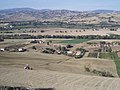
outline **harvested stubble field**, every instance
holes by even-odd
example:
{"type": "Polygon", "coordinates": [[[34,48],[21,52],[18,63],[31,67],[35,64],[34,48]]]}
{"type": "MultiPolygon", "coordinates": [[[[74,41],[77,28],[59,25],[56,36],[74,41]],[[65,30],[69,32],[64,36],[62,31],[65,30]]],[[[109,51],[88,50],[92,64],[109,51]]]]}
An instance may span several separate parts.
{"type": "Polygon", "coordinates": [[[67,73],[63,73],[54,71],[40,70],[27,71],[22,69],[16,69],[10,68],[8,69],[4,68],[0,68],[0,73],[3,73],[0,76],[0,82],[1,85],[12,86],[21,86],[30,87],[35,88],[33,87],[46,88],[54,88],[56,90],[87,90],[119,90],[120,86],[119,87],[120,79],[106,78],[101,77],[97,77],[93,76],[94,77],[83,75],[67,73]]]}
{"type": "MultiPolygon", "coordinates": [[[[97,30],[87,29],[73,29],[59,28],[32,28],[33,31],[36,31],[34,32],[29,32],[30,29],[31,31],[31,28],[27,30],[27,32],[28,30],[27,34],[32,35],[72,35],[70,36],[74,35],[72,36],[78,36],[78,35],[82,36],[87,35],[100,35],[104,36],[105,35],[116,34],[120,35],[120,29],[119,29],[116,31],[110,31],[110,29],[101,29],[97,30]],[[43,32],[41,34],[41,31],[45,31],[43,32]]],[[[26,34],[26,32],[25,33],[23,32],[18,31],[14,31],[14,33],[4,33],[4,35],[19,34],[19,35],[22,34],[26,34]]],[[[1,35],[3,35],[2,33],[1,35]]]]}
{"type": "MultiPolygon", "coordinates": [[[[0,85],[3,86],[13,86],[17,87],[22,86],[22,87],[39,88],[51,88],[57,90],[67,90],[65,89],[74,90],[119,90],[120,86],[119,87],[120,80],[118,77],[118,76],[115,64],[113,60],[105,59],[93,58],[85,57],[81,59],[76,59],[72,57],[64,56],[66,55],[48,54],[40,53],[39,51],[35,51],[31,50],[28,52],[0,52],[0,85]],[[115,78],[111,78],[107,77],[106,78],[94,73],[86,71],[85,69],[86,65],[90,70],[94,70],[110,72],[114,77],[115,78]],[[25,70],[23,69],[25,65],[25,64],[29,64],[33,69],[34,70],[25,70]]],[[[74,46],[71,50],[73,49],[82,47],[87,49],[88,50],[93,51],[99,47],[97,46],[91,46],[83,42],[84,43],[74,44],[74,46]]],[[[3,42],[8,46],[12,44],[12,41],[14,45],[15,44],[29,42],[27,41],[22,40],[19,43],[17,40],[11,41],[8,40],[8,41],[3,42]]],[[[4,46],[2,42],[0,47],[4,46]]],[[[93,40],[92,42],[97,42],[98,40],[97,41],[93,40]]],[[[61,41],[59,40],[57,39],[57,41],[61,41]]],[[[48,41],[51,40],[50,38],[48,41]]],[[[43,40],[46,41],[46,39],[43,40]]]]}
{"type": "Polygon", "coordinates": [[[29,34],[36,35],[40,34],[45,35],[76,35],[74,36],[81,35],[103,35],[116,34],[120,34],[120,29],[117,30],[119,31],[111,31],[108,29],[100,29],[97,31],[93,31],[92,29],[88,29],[87,31],[87,28],[84,32],[82,29],[68,29],[60,28],[56,28],[52,29],[54,28],[46,29],[47,28],[43,29],[33,29],[38,32],[36,33],[31,33],[29,34]],[[46,31],[43,33],[39,32],[42,30],[46,31]],[[58,33],[55,32],[58,31],[58,33]],[[66,31],[68,32],[65,32],[66,31]]]}
{"type": "Polygon", "coordinates": [[[87,65],[89,65],[91,69],[105,70],[110,72],[111,73],[115,76],[118,77],[115,66],[114,62],[110,60],[92,59],[87,58],[79,59],[75,59],[71,57],[60,55],[44,54],[37,52],[1,52],[0,55],[0,85],[9,86],[21,86],[30,87],[35,88],[33,87],[44,88],[53,88],[56,90],[67,90],[65,89],[74,90],[118,90],[119,86],[120,80],[116,78],[109,78],[99,77],[95,74],[85,71],[84,67],[87,65]],[[27,62],[33,69],[32,71],[22,69],[27,62]]]}
{"type": "Polygon", "coordinates": [[[28,44],[30,40],[26,39],[28,40],[22,39],[5,39],[4,42],[0,42],[0,48],[5,48],[3,47],[10,46],[20,44],[28,44]]]}

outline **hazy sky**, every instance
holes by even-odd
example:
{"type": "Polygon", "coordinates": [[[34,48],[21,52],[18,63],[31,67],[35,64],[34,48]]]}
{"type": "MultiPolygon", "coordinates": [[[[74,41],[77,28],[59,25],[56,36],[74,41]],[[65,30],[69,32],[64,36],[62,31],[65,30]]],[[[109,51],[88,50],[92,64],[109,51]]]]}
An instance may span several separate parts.
{"type": "Polygon", "coordinates": [[[0,0],[0,9],[16,8],[22,8],[26,7],[38,9],[63,9],[76,10],[81,11],[85,10],[83,11],[90,10],[105,9],[116,10],[120,10],[120,0],[0,0]]]}

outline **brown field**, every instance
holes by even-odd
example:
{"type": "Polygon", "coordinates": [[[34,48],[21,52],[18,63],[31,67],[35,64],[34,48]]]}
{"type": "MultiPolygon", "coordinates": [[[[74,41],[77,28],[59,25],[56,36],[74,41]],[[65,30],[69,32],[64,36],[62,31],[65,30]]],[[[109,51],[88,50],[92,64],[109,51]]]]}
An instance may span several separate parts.
{"type": "MultiPolygon", "coordinates": [[[[50,29],[46,28],[33,28],[31,29],[27,29],[28,32],[24,33],[19,31],[16,31],[13,33],[18,34],[26,34],[26,33],[32,35],[75,35],[73,36],[82,35],[104,35],[115,34],[119,34],[120,36],[120,29],[119,29],[116,31],[111,31],[108,29],[100,29],[96,30],[88,29],[72,29],[58,28],[48,28],[50,29]],[[37,31],[33,33],[32,33],[28,31],[30,30],[37,31]],[[46,32],[41,33],[41,30],[44,30],[46,32]]],[[[9,34],[8,32],[7,34],[9,34]]]]}
{"type": "Polygon", "coordinates": [[[54,88],[56,90],[87,90],[119,90],[120,87],[119,82],[120,84],[120,79],[106,78],[101,77],[97,77],[93,76],[94,77],[83,75],[67,73],[63,73],[54,71],[42,70],[38,70],[28,71],[21,69],[15,69],[11,68],[7,69],[5,68],[0,68],[0,73],[3,73],[0,76],[0,84],[8,86],[8,85],[13,86],[22,86],[31,87],[48,88],[54,88]]]}
{"type": "MultiPolygon", "coordinates": [[[[36,45],[39,49],[42,45],[42,47],[47,47],[43,44],[40,45],[36,44],[31,44],[27,46],[24,47],[30,50],[26,52],[7,52],[9,51],[4,52],[0,52],[0,85],[7,86],[21,86],[30,87],[35,88],[33,87],[44,88],[53,88],[56,90],[67,90],[65,89],[74,90],[118,90],[120,87],[119,85],[120,81],[120,80],[117,73],[115,64],[113,60],[103,59],[95,58],[91,58],[87,57],[87,56],[89,52],[93,52],[93,49],[97,50],[99,46],[91,46],[87,44],[84,42],[85,43],[76,44],[69,50],[74,50],[77,48],[81,47],[85,48],[90,51],[81,59],[75,59],[74,57],[64,56],[66,55],[49,54],[41,53],[38,48],[38,50],[33,50],[32,51],[31,46],[36,45]],[[94,73],[86,71],[85,67],[89,67],[90,70],[94,70],[110,72],[114,77],[115,78],[104,77],[94,73]],[[34,70],[25,70],[23,69],[25,65],[25,64],[29,64],[33,69],[34,70]]],[[[18,42],[18,40],[10,40],[5,40],[5,42],[1,42],[0,45],[1,48],[2,46],[3,48],[4,44],[7,46],[14,44],[27,43],[31,40],[22,40],[18,42]]],[[[99,40],[94,40],[92,41],[87,41],[90,42],[99,42],[99,40]]],[[[109,40],[109,42],[115,41],[113,40],[109,40]]]]}
{"type": "Polygon", "coordinates": [[[86,72],[84,67],[90,65],[90,68],[104,70],[106,70],[112,73],[117,77],[116,68],[115,70],[114,62],[112,61],[107,60],[93,59],[86,58],[80,59],[74,59],[74,58],[62,55],[54,55],[44,54],[37,52],[26,52],[22,53],[16,52],[17,53],[11,52],[13,53],[1,53],[0,56],[1,60],[0,67],[10,67],[17,68],[15,67],[22,68],[24,67],[26,63],[30,64],[33,69],[38,70],[42,69],[54,71],[66,72],[71,73],[81,74],[94,75],[88,72],[86,72]],[[108,64],[106,67],[105,64],[108,64]]]}
{"type": "MultiPolygon", "coordinates": [[[[57,33],[54,31],[60,31],[58,30],[49,30],[44,33],[41,34],[44,35],[77,35],[75,36],[80,35],[103,35],[116,34],[120,34],[120,30],[116,31],[111,31],[107,29],[101,29],[98,31],[94,31],[90,29],[88,30],[82,31],[84,30],[77,29],[71,29],[73,30],[69,29],[64,29],[60,30],[64,32],[65,33],[59,33],[61,32],[57,33]],[[67,32],[66,34],[65,32],[66,30],[67,32]],[[75,31],[77,30],[77,32],[75,31]],[[103,31],[104,31],[104,32],[103,33],[103,31]]],[[[38,34],[39,34],[39,33],[38,32],[38,34]]]]}
{"type": "MultiPolygon", "coordinates": [[[[104,71],[108,71],[114,75],[116,77],[118,77],[115,66],[114,62],[109,60],[91,59],[88,58],[78,59],[71,58],[67,56],[59,55],[55,55],[43,54],[36,52],[31,52],[17,53],[19,52],[6,53],[2,52],[4,53],[0,53],[0,71],[1,75],[0,76],[0,85],[15,86],[35,87],[44,88],[54,88],[57,90],[63,90],[63,88],[73,90],[73,88],[80,90],[84,89],[85,88],[88,90],[98,90],[96,89],[96,85],[99,81],[99,86],[98,84],[99,90],[101,90],[102,87],[103,89],[103,85],[112,82],[116,82],[116,80],[116,79],[107,78],[99,77],[93,77],[98,75],[85,71],[84,67],[89,65],[91,69],[101,70],[104,71]],[[23,67],[24,67],[27,62],[34,70],[30,71],[28,70],[24,70],[23,67]],[[77,83],[79,85],[76,87],[77,83]],[[89,83],[89,86],[86,85],[89,83]]],[[[114,84],[111,85],[112,84],[104,86],[107,88],[111,87],[113,85],[114,87],[114,84]]],[[[119,82],[119,80],[117,81],[118,82],[119,82]]],[[[118,89],[113,89],[116,90],[118,89]]]]}
{"type": "MultiPolygon", "coordinates": [[[[120,40],[92,40],[81,43],[70,43],[74,47],[66,49],[67,43],[63,43],[61,42],[67,39],[52,39],[53,38],[47,39],[37,39],[38,41],[42,40],[42,43],[29,43],[34,40],[28,39],[30,40],[24,39],[5,39],[5,41],[0,43],[0,86],[24,87],[29,88],[51,88],[54,90],[120,90],[120,72],[119,67],[120,69],[120,64],[119,59],[116,54],[116,52],[120,58],[120,45],[116,44],[113,44],[113,42],[120,42],[120,40]],[[28,63],[33,70],[25,70],[24,67],[28,63]],[[77,49],[80,54],[77,58],[73,55],[77,53],[77,49]],[[22,48],[26,49],[22,53],[18,50],[22,48]],[[72,55],[66,55],[68,49],[72,54],[72,55]],[[101,44],[100,42],[104,41],[107,43],[101,44]],[[80,57],[81,53],[86,55],[80,57]],[[55,53],[51,52],[55,49],[55,53]],[[85,42],[92,42],[92,44],[88,43],[85,42]],[[104,74],[109,73],[109,76],[104,74]],[[48,42],[51,40],[53,43],[48,42]],[[58,49],[59,45],[61,47],[58,49]],[[65,49],[63,50],[64,45],[65,49]],[[114,55],[109,55],[112,54],[114,55]]],[[[12,21],[11,23],[1,24],[0,25],[6,31],[0,31],[0,35],[9,35],[19,34],[40,35],[68,35],[72,36],[95,35],[102,35],[100,36],[115,34],[120,36],[120,28],[117,29],[117,31],[111,31],[107,28],[101,29],[92,29],[92,28],[96,28],[97,25],[104,25],[111,28],[111,30],[115,26],[119,27],[120,23],[120,12],[102,13],[98,14],[93,12],[86,12],[74,13],[70,11],[64,12],[67,10],[57,12],[49,11],[49,13],[46,13],[47,10],[41,12],[37,10],[33,12],[27,12],[23,10],[20,14],[16,9],[15,13],[10,13],[6,14],[7,9],[3,14],[0,15],[1,20],[0,22],[8,22],[7,20],[12,21]],[[75,29],[60,28],[54,28],[54,23],[53,24],[53,28],[49,28],[49,21],[51,22],[55,22],[55,27],[57,26],[57,22],[60,21],[60,26],[58,23],[58,26],[62,27],[64,26],[67,27],[71,26],[75,29]],[[80,28],[76,29],[72,25],[72,22],[76,24],[75,27],[80,24],[80,27],[85,28],[84,24],[94,24],[87,27],[92,27],[89,29],[80,29],[80,28]],[[25,28],[28,27],[38,27],[43,25],[40,23],[44,21],[43,26],[48,24],[48,28],[25,28]],[[15,24],[13,24],[17,21],[22,21],[19,26],[19,22],[15,24]],[[6,29],[11,28],[10,32],[6,29]],[[23,22],[27,20],[27,24],[23,22]],[[36,21],[37,22],[41,21],[37,25],[36,21]],[[15,31],[14,28],[19,28],[15,31]],[[65,21],[68,25],[64,24],[65,21]],[[61,22],[63,22],[63,26],[62,26],[61,22]],[[48,23],[45,23],[46,20],[48,23]],[[11,27],[12,24],[13,30],[11,27]],[[111,20],[108,19],[111,18],[111,20]]],[[[44,90],[50,90],[46,89],[44,90]]]]}

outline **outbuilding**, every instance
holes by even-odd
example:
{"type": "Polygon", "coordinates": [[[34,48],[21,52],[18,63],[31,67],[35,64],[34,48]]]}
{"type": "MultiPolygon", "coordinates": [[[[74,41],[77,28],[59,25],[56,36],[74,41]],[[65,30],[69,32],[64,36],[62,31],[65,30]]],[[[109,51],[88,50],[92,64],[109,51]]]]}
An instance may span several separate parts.
{"type": "Polygon", "coordinates": [[[6,50],[3,48],[1,48],[0,51],[3,52],[6,50]]]}
{"type": "Polygon", "coordinates": [[[44,43],[41,39],[39,42],[40,44],[44,43]]]}
{"type": "Polygon", "coordinates": [[[23,48],[19,48],[18,51],[21,52],[23,52],[27,50],[23,48]]]}
{"type": "Polygon", "coordinates": [[[73,55],[73,52],[71,51],[67,51],[67,55],[69,56],[73,55]]]}
{"type": "Polygon", "coordinates": [[[75,55],[77,56],[81,55],[81,52],[79,51],[77,51],[75,55]]]}

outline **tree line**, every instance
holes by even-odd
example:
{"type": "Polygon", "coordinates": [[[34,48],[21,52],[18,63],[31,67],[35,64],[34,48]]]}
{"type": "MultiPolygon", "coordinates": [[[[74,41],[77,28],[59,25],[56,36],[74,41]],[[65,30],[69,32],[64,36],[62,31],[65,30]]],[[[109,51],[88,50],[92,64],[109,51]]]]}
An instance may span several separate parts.
{"type": "Polygon", "coordinates": [[[104,28],[108,28],[112,30],[115,29],[115,30],[120,27],[120,25],[118,24],[112,24],[101,22],[98,24],[85,24],[73,23],[69,22],[57,21],[12,21],[8,23],[10,24],[9,25],[5,27],[0,27],[0,30],[12,30],[16,29],[31,28],[37,28],[35,27],[42,28],[69,28],[84,29],[95,29],[104,28]]]}
{"type": "Polygon", "coordinates": [[[120,39],[120,35],[114,35],[116,34],[111,35],[107,35],[103,36],[99,35],[87,35],[81,36],[77,35],[79,36],[67,35],[38,35],[34,36],[36,35],[22,34],[16,34],[12,35],[0,35],[0,37],[2,37],[4,39],[36,39],[49,38],[58,38],[71,39],[69,38],[74,39],[120,39]]]}

